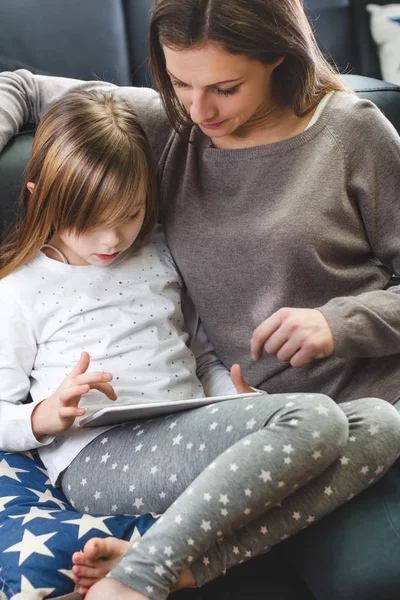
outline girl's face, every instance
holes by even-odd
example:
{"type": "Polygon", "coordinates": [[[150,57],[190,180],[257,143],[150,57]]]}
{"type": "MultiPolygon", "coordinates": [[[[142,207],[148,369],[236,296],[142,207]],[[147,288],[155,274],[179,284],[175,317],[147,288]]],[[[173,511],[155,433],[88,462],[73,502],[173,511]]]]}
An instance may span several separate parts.
{"type": "Polygon", "coordinates": [[[177,97],[185,107],[193,122],[197,124],[207,136],[216,141],[236,133],[240,136],[241,130],[260,122],[274,106],[271,87],[271,76],[274,69],[283,61],[283,57],[272,64],[266,65],[242,55],[232,55],[214,44],[210,43],[203,47],[187,49],[173,49],[163,46],[166,62],[166,67],[177,97]]]}
{"type": "MultiPolygon", "coordinates": [[[[73,232],[55,233],[49,242],[62,252],[70,265],[81,266],[89,265],[100,266],[106,266],[112,263],[121,253],[130,248],[140,233],[146,213],[146,204],[144,200],[135,204],[132,211],[120,225],[112,227],[100,227],[94,228],[78,236],[73,232]]],[[[27,188],[31,194],[36,186],[33,182],[27,182],[27,188]]]]}
{"type": "Polygon", "coordinates": [[[118,256],[132,245],[138,236],[142,227],[145,215],[145,204],[136,207],[135,211],[120,225],[108,228],[104,227],[92,229],[78,236],[72,232],[56,233],[49,244],[53,244],[64,254],[71,265],[83,265],[106,266],[110,265],[118,256]]]}

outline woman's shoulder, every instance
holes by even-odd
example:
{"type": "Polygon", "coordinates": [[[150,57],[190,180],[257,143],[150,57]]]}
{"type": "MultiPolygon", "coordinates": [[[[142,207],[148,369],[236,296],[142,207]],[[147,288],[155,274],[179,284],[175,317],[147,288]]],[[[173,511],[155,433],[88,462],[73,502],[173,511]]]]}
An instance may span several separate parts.
{"type": "Polygon", "coordinates": [[[344,135],[347,131],[347,137],[354,140],[361,136],[374,134],[376,135],[388,133],[391,135],[399,136],[391,123],[377,106],[372,101],[347,92],[336,92],[332,97],[327,115],[327,124],[339,131],[344,135]]]}
{"type": "Polygon", "coordinates": [[[361,98],[354,94],[343,92],[336,92],[331,99],[324,116],[324,122],[330,133],[335,139],[338,145],[347,157],[359,160],[361,155],[366,159],[368,155],[373,159],[379,156],[383,159],[390,152],[389,147],[397,147],[400,151],[400,138],[395,128],[378,107],[370,100],[361,98]]]}
{"type": "Polygon", "coordinates": [[[155,162],[158,163],[162,152],[168,140],[174,131],[166,115],[160,96],[154,89],[142,87],[120,87],[117,92],[118,96],[125,100],[126,103],[130,105],[142,126],[149,140],[152,149],[155,162]]]}

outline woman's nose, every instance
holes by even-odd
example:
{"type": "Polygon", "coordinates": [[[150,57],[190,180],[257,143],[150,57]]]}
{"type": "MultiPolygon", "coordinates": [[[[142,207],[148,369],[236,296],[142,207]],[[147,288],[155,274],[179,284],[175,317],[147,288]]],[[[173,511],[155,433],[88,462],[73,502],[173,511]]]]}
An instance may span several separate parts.
{"type": "Polygon", "coordinates": [[[211,121],[214,117],[216,113],[215,109],[212,104],[210,100],[204,92],[199,94],[194,93],[192,97],[190,108],[189,110],[191,119],[194,123],[199,124],[211,121]]]}

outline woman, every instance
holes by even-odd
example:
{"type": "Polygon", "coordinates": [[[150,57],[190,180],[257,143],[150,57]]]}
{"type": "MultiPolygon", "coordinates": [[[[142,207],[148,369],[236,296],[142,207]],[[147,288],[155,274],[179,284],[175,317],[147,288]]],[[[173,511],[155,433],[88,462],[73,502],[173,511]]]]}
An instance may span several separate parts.
{"type": "MultiPolygon", "coordinates": [[[[324,392],[342,404],[351,423],[361,419],[352,400],[364,396],[382,397],[393,404],[399,397],[398,355],[400,351],[398,289],[389,285],[399,257],[397,196],[400,156],[398,135],[377,109],[347,92],[319,52],[300,3],[295,0],[159,0],[155,3],[150,30],[151,56],[155,80],[162,99],[148,90],[121,89],[121,94],[132,104],[148,135],[157,164],[165,228],[170,247],[214,347],[226,366],[239,361],[250,384],[270,392],[324,392]],[[381,156],[380,168],[375,163],[376,156],[381,156]]],[[[15,132],[15,123],[37,118],[47,105],[72,87],[93,89],[97,85],[41,77],[22,72],[3,75],[0,88],[3,110],[0,129],[6,142],[15,132]]],[[[365,570],[355,568],[348,556],[340,562],[342,580],[357,572],[343,594],[337,585],[324,588],[305,560],[302,572],[318,599],[367,599],[371,591],[362,587],[365,570]]],[[[91,598],[100,598],[114,581],[108,580],[97,583],[89,593],[91,598]]],[[[372,472],[366,464],[363,473],[372,482],[380,473],[379,466],[372,472]]],[[[397,572],[391,569],[389,578],[392,591],[397,572]]],[[[118,597],[132,597],[130,590],[118,590],[118,597]]],[[[328,518],[312,529],[326,526],[328,518]]],[[[371,441],[377,426],[371,425],[371,441]]]]}

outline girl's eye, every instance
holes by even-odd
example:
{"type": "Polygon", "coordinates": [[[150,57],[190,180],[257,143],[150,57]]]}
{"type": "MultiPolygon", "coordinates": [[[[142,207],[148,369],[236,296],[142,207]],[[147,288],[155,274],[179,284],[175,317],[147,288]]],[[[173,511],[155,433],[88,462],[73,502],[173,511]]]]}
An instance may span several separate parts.
{"type": "Polygon", "coordinates": [[[131,221],[137,220],[139,216],[140,213],[138,212],[133,215],[132,215],[127,218],[131,221]]]}

